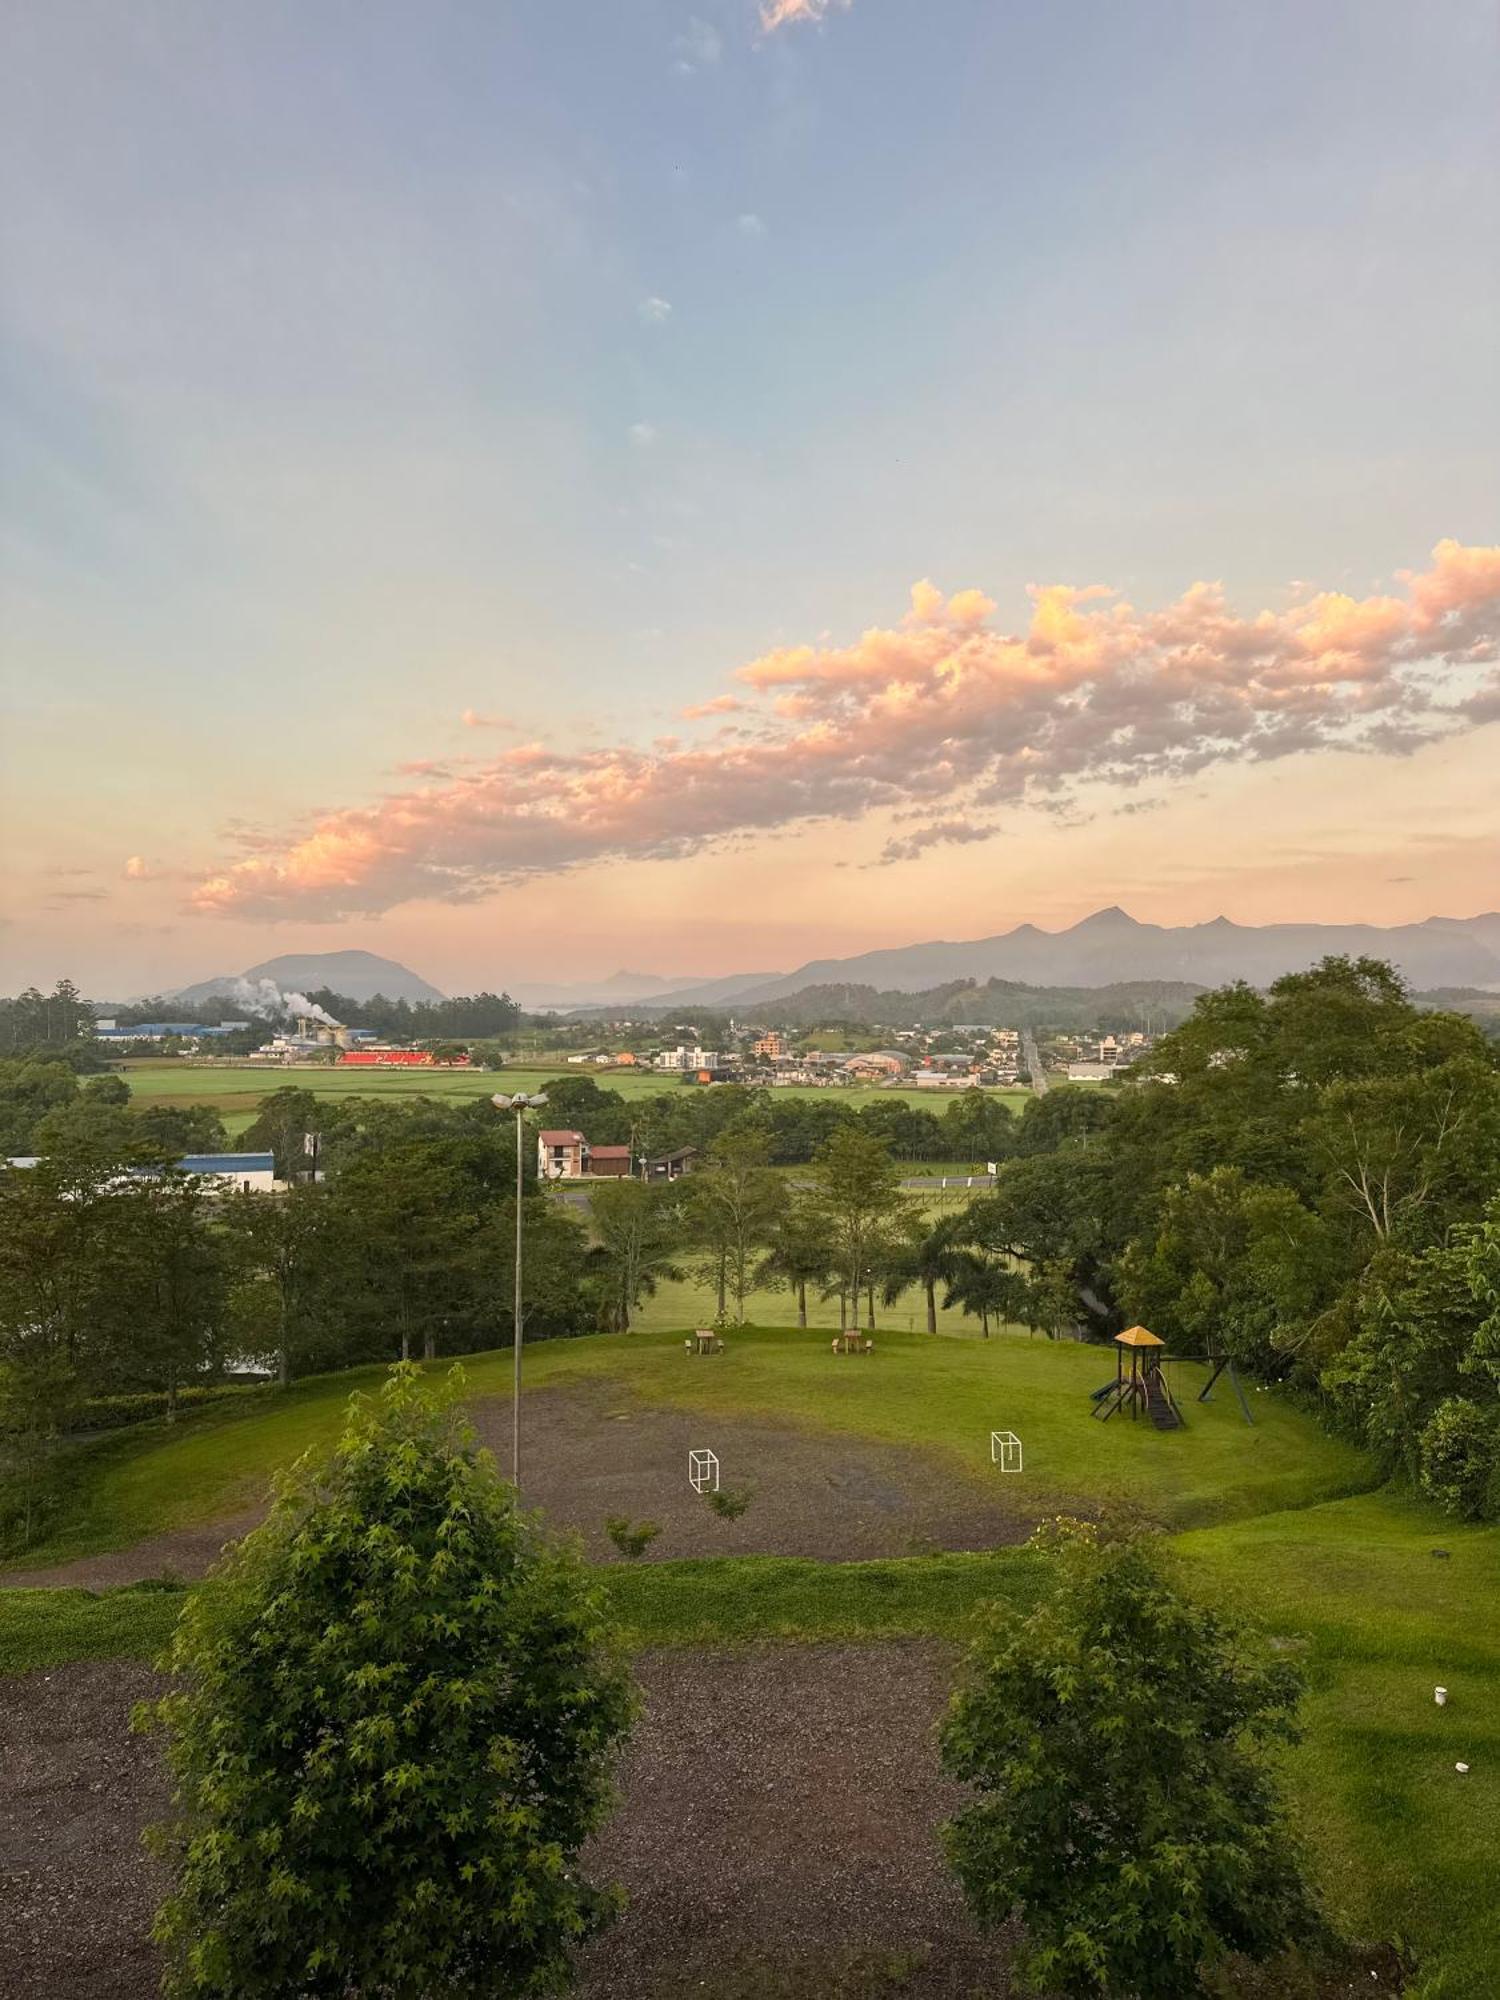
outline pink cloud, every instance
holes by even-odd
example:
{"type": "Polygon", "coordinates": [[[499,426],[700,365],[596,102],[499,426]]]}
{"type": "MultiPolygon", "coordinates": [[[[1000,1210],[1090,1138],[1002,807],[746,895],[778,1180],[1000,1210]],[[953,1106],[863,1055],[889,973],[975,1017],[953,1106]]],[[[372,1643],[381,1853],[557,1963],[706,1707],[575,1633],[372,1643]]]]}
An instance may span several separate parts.
{"type": "Polygon", "coordinates": [[[837,5],[847,8],[853,0],[761,0],[760,19],[762,30],[767,34],[794,23],[817,23],[824,19],[832,6],[837,5]]]}
{"type": "Polygon", "coordinates": [[[410,899],[475,900],[508,882],[615,858],[675,858],[750,833],[892,809],[932,814],[934,829],[1014,801],[1068,811],[1080,783],[1181,779],[1216,763],[1264,760],[1322,748],[1395,755],[1488,718],[1488,698],[1465,701],[1436,669],[1500,657],[1500,552],[1440,542],[1428,570],[1404,576],[1405,594],[1357,600],[1332,593],[1245,618],[1229,609],[1220,585],[1199,582],[1162,610],[1140,611],[1101,585],[1035,587],[1027,629],[1009,634],[990,625],[990,600],[971,590],[949,597],[924,582],[900,626],[870,628],[851,644],[784,647],[746,664],[736,677],[749,697],[721,696],[697,706],[701,714],[742,706],[747,719],[699,744],[678,741],[561,751],[540,743],[518,745],[450,776],[365,805],[318,813],[292,843],[252,850],[197,886],[198,910],[263,918],[339,918],[377,913],[410,899]]]}

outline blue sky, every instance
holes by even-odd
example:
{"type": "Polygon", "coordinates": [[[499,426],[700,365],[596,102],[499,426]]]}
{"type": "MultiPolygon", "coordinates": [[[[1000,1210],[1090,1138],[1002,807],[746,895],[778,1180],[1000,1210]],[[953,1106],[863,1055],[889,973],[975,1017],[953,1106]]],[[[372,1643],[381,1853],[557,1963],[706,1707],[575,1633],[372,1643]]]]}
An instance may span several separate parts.
{"type": "MultiPolygon", "coordinates": [[[[704,972],[941,930],[956,935],[1122,899],[1143,915],[1406,915],[1473,902],[1498,828],[1475,818],[1493,726],[1387,754],[1308,745],[1273,770],[1232,755],[1106,839],[1110,783],[1063,815],[1008,798],[995,836],[872,869],[904,804],[887,790],[831,830],[771,812],[522,870],[454,847],[339,898],[195,898],[194,883],[420,781],[396,769],[534,737],[558,756],[643,749],[777,646],[847,646],[868,628],[899,629],[916,580],[988,593],[998,630],[1025,630],[1028,584],[1105,584],[1145,610],[1214,579],[1246,619],[1310,592],[1387,593],[1443,539],[1496,539],[1497,17],[1490,0],[1080,6],[1045,0],[860,0],[765,31],[754,0],[522,0],[516,5],[52,5],[10,9],[0,37],[0,481],[10,918],[0,949],[25,977],[64,969],[147,984],[323,942],[427,953],[445,983],[604,968],[623,956],[704,972]],[[1278,788],[1299,858],[1284,865],[1227,837],[1184,879],[1179,856],[1251,781],[1278,788]],[[1375,856],[1433,826],[1433,799],[1465,805],[1453,855],[1424,862],[1398,896],[1375,856]],[[463,729],[464,710],[513,719],[515,733],[463,729]]],[[[942,810],[973,818],[972,770],[942,810]]]]}

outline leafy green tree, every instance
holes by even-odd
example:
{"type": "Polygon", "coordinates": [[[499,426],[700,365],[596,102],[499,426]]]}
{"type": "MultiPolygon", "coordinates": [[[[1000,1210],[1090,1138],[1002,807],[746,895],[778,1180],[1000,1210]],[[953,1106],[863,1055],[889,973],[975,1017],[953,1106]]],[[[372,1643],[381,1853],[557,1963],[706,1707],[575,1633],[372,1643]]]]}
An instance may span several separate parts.
{"type": "Polygon", "coordinates": [[[230,1318],[236,1340],[249,1354],[275,1354],[281,1384],[314,1360],[332,1360],[337,1354],[348,1278],[348,1244],[337,1205],[323,1185],[298,1183],[273,1199],[251,1194],[228,1203],[224,1215],[235,1254],[230,1318]]]}
{"type": "Polygon", "coordinates": [[[961,1214],[951,1213],[933,1219],[916,1213],[909,1218],[903,1235],[893,1244],[891,1256],[885,1261],[882,1293],[885,1304],[892,1305],[909,1286],[920,1286],[924,1296],[927,1333],[937,1334],[937,1288],[951,1278],[966,1222],[961,1214]]]}
{"type": "Polygon", "coordinates": [[[1079,1292],[1070,1267],[1064,1259],[1045,1260],[1027,1275],[1017,1316],[1021,1323],[1053,1340],[1057,1340],[1078,1322],[1080,1310],[1079,1292]]]}
{"type": "Polygon", "coordinates": [[[216,1198],[199,1177],[167,1171],[135,1177],[106,1197],[111,1240],[110,1282],[116,1294],[118,1315],[128,1329],[130,1374],[166,1392],[168,1421],[176,1421],[178,1391],[222,1362],[229,1322],[228,1302],[232,1265],[229,1239],[215,1219],[216,1198]]]}
{"type": "Polygon", "coordinates": [[[1001,1609],[977,1646],[942,1727],[943,1768],[977,1795],[945,1829],[947,1853],[976,1917],[993,1926],[1018,1918],[1024,1927],[1019,1966],[1034,1990],[1084,2000],[1119,1994],[1138,2000],[1182,2000],[1205,1992],[1205,1976],[1232,1952],[1262,1962],[1318,1935],[1320,1926],[1270,1775],[1266,1747],[1294,1739],[1299,1679],[1289,1662],[1260,1659],[1242,1634],[1173,1589],[1158,1553],[1145,1541],[1109,1544],[1075,1522],[1041,1537],[1051,1587],[1029,1616],[1001,1609]]]}
{"type": "Polygon", "coordinates": [[[770,1229],[766,1250],[754,1274],[755,1284],[788,1289],[797,1300],[797,1325],[807,1327],[807,1286],[825,1284],[830,1266],[830,1252],[817,1216],[805,1200],[788,1202],[770,1229]]]}
{"type": "Polygon", "coordinates": [[[630,1332],[632,1315],[644,1298],[653,1296],[661,1279],[679,1276],[680,1212],[675,1190],[624,1179],[601,1184],[591,1195],[590,1212],[596,1243],[594,1259],[601,1289],[601,1317],[606,1331],[630,1332]]]}
{"type": "Polygon", "coordinates": [[[1467,1397],[1453,1396],[1442,1402],[1429,1418],[1418,1443],[1421,1489],[1446,1511],[1468,1519],[1491,1519],[1500,1516],[1500,1407],[1485,1407],[1467,1397]]]}
{"type": "Polygon", "coordinates": [[[810,1202],[828,1243],[841,1301],[841,1324],[846,1324],[850,1304],[857,1320],[859,1297],[872,1266],[876,1243],[900,1218],[904,1205],[896,1170],[884,1145],[851,1125],[837,1130],[820,1148],[814,1160],[810,1202]]]}
{"type": "Polygon", "coordinates": [[[787,1199],[784,1181],[768,1166],[769,1138],[765,1130],[754,1124],[736,1124],[722,1132],[711,1147],[707,1165],[690,1179],[682,1206],[689,1231],[707,1253],[709,1275],[716,1287],[719,1314],[726,1314],[728,1296],[734,1297],[737,1323],[743,1323],[746,1297],[753,1286],[756,1256],[769,1239],[787,1199]]]}
{"type": "Polygon", "coordinates": [[[203,1105],[184,1106],[148,1105],[137,1112],[133,1121],[137,1133],[146,1144],[173,1160],[189,1154],[220,1152],[228,1147],[228,1135],[222,1121],[211,1108],[203,1105]]]}
{"type": "Polygon", "coordinates": [[[408,1360],[419,1345],[424,1359],[434,1359],[443,1327],[452,1322],[464,1323],[473,1305],[476,1213],[473,1187],[439,1144],[414,1140],[359,1154],[340,1170],[333,1188],[359,1283],[350,1305],[370,1328],[395,1331],[401,1360],[408,1360]]]}
{"type": "Polygon", "coordinates": [[[957,1305],[963,1313],[980,1318],[983,1339],[989,1339],[991,1321],[1022,1321],[1028,1300],[1028,1284],[1023,1274],[1011,1268],[1002,1256],[969,1244],[954,1250],[946,1273],[945,1311],[957,1305]]]}
{"type": "Polygon", "coordinates": [[[172,2000],[345,2000],[356,1993],[391,2000],[499,2000],[554,1992],[566,1982],[572,1953],[616,1908],[617,1898],[582,1879],[578,1854],[609,1809],[609,1762],[632,1717],[632,1694],[575,1557],[547,1543],[451,1411],[462,1377],[435,1396],[412,1368],[396,1367],[378,1401],[355,1397],[344,1436],[329,1458],[303,1461],[282,1483],[271,1520],[240,1544],[186,1608],[170,1653],[179,1688],[139,1718],[165,1728],[179,1817],[157,1837],[179,1872],[155,1923],[172,2000]]]}
{"type": "Polygon", "coordinates": [[[287,1181],[311,1175],[314,1163],[305,1148],[305,1137],[327,1130],[330,1107],[305,1088],[287,1085],[270,1093],[260,1104],[258,1115],[242,1136],[241,1143],[246,1150],[266,1149],[273,1152],[277,1177],[287,1181]]]}
{"type": "MultiPolygon", "coordinates": [[[[571,1211],[547,1196],[526,1196],[523,1203],[522,1314],[525,1340],[570,1336],[589,1330],[587,1233],[571,1211]]],[[[482,1335],[488,1345],[491,1327],[498,1326],[513,1338],[514,1302],[515,1206],[513,1194],[488,1210],[480,1231],[478,1272],[483,1299],[482,1335]]]]}

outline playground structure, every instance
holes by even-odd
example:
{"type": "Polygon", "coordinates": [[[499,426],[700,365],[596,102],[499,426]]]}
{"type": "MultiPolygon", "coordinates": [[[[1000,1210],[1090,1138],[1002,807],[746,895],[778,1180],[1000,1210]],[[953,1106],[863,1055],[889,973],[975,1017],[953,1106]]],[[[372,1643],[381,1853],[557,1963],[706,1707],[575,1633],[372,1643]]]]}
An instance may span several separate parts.
{"type": "Polygon", "coordinates": [[[991,1431],[990,1437],[991,1461],[1003,1472],[1019,1472],[1023,1470],[1023,1452],[1022,1441],[1015,1433],[1008,1431],[991,1431]]]}
{"type": "Polygon", "coordinates": [[[1133,1421],[1144,1413],[1158,1430],[1167,1431],[1183,1427],[1186,1419],[1167,1379],[1167,1367],[1184,1362],[1204,1362],[1212,1371],[1196,1399],[1200,1403],[1210,1402],[1216,1382],[1226,1373],[1246,1424],[1255,1424],[1231,1357],[1211,1354],[1200,1356],[1168,1356],[1164,1341],[1139,1324],[1115,1336],[1117,1366],[1116,1377],[1091,1393],[1092,1415],[1104,1422],[1128,1405],[1133,1421]]]}
{"type": "Polygon", "coordinates": [[[692,1449],[689,1453],[689,1482],[694,1491],[700,1494],[719,1491],[720,1479],[720,1468],[716,1453],[710,1449],[692,1449]]]}

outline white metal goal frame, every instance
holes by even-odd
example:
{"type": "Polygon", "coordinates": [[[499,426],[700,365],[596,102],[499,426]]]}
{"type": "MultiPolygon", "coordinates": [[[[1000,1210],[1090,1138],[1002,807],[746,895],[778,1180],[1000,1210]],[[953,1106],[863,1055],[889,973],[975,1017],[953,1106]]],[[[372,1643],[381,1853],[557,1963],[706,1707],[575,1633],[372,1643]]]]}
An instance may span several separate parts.
{"type": "Polygon", "coordinates": [[[1012,1431],[991,1431],[990,1436],[991,1461],[1003,1472],[1021,1472],[1023,1468],[1023,1448],[1021,1439],[1012,1431]]]}
{"type": "Polygon", "coordinates": [[[717,1492],[720,1488],[720,1471],[718,1458],[714,1450],[704,1449],[690,1449],[688,1477],[691,1487],[696,1493],[717,1492]]]}

